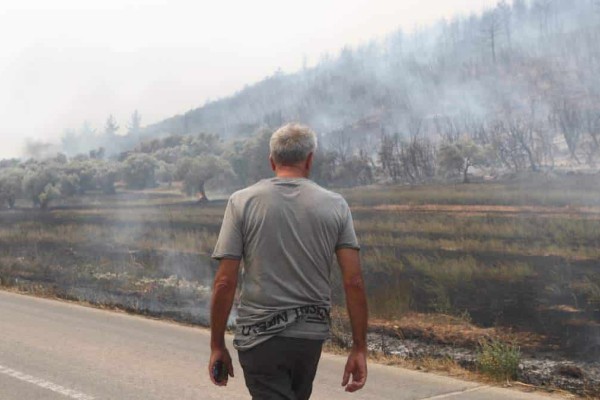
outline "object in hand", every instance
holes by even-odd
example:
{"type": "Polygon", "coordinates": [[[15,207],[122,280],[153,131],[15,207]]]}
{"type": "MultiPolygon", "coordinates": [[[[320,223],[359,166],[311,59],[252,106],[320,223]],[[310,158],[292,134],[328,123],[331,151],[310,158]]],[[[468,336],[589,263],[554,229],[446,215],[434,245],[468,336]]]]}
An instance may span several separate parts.
{"type": "Polygon", "coordinates": [[[228,374],[228,369],[226,365],[221,360],[217,360],[213,365],[212,370],[212,375],[215,382],[220,383],[224,382],[227,380],[228,374]]]}

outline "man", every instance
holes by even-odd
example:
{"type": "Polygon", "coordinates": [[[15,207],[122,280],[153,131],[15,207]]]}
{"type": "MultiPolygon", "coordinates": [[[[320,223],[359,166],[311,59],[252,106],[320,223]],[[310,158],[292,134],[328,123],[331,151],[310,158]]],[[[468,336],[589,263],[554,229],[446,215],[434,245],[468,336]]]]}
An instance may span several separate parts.
{"type": "Polygon", "coordinates": [[[324,189],[308,179],[316,146],[316,135],[308,128],[298,124],[288,124],[277,130],[270,139],[270,164],[277,177],[263,180],[232,195],[229,199],[218,240],[212,257],[221,261],[215,277],[211,307],[211,354],[208,371],[214,384],[225,386],[228,380],[217,382],[212,375],[213,366],[219,361],[228,367],[229,375],[234,376],[233,365],[224,340],[226,325],[236,291],[240,261],[244,261],[242,284],[234,342],[244,374],[246,385],[254,399],[266,400],[275,399],[304,400],[310,397],[323,342],[329,335],[330,287],[330,272],[334,252],[342,274],[353,337],[353,345],[343,373],[342,384],[349,393],[363,388],[367,377],[366,352],[367,306],[356,237],[349,208],[342,196],[324,189]]]}

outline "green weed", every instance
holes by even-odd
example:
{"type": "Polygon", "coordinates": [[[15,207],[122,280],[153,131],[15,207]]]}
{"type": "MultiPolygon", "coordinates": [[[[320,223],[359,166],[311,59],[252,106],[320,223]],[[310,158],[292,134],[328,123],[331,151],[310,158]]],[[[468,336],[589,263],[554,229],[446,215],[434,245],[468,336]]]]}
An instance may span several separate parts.
{"type": "Polygon", "coordinates": [[[521,358],[520,348],[516,345],[511,343],[504,343],[498,340],[491,339],[480,341],[477,357],[477,365],[478,369],[481,373],[499,381],[504,380],[516,380],[518,373],[518,369],[521,358]]]}

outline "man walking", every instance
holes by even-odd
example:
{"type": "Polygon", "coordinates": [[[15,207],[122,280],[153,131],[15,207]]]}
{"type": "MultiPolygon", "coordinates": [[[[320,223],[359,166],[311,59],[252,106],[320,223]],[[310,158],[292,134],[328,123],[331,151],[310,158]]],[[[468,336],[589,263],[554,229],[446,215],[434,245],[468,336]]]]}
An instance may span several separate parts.
{"type": "Polygon", "coordinates": [[[330,272],[334,253],[341,270],[353,337],[353,346],[343,373],[342,384],[349,393],[363,388],[367,379],[366,350],[367,307],[356,237],[349,208],[342,196],[324,189],[308,179],[316,146],[316,136],[308,127],[297,124],[288,124],[277,130],[270,139],[270,163],[276,177],[263,180],[230,196],[218,240],[212,257],[220,261],[214,282],[211,306],[211,356],[209,362],[209,373],[214,384],[225,386],[228,379],[215,380],[212,373],[216,363],[223,363],[233,378],[233,366],[224,339],[227,320],[234,300],[240,263],[243,259],[242,285],[234,340],[247,387],[253,399],[266,400],[274,399],[299,400],[309,399],[321,352],[323,341],[329,336],[329,315],[331,303],[330,272]]]}

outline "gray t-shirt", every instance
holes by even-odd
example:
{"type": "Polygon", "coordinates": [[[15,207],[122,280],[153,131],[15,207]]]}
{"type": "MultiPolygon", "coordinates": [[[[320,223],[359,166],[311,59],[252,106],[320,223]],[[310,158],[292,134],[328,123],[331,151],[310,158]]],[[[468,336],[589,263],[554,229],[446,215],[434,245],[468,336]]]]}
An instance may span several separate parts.
{"type": "Polygon", "coordinates": [[[301,178],[274,178],[263,180],[230,196],[219,236],[212,257],[216,259],[228,258],[243,259],[242,289],[237,314],[234,347],[239,350],[247,350],[275,335],[312,339],[326,339],[329,333],[329,315],[331,299],[330,274],[335,250],[344,247],[359,249],[349,207],[342,196],[324,189],[309,179],[301,178]]]}

